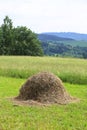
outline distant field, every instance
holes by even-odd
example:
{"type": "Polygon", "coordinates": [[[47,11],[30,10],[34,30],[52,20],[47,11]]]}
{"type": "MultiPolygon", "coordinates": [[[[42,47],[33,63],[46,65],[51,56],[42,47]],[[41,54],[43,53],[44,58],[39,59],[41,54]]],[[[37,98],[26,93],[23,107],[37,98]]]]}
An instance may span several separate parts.
{"type": "Polygon", "coordinates": [[[70,45],[74,47],[74,46],[87,47],[87,41],[64,41],[63,43],[67,45],[70,45]]]}
{"type": "Polygon", "coordinates": [[[87,84],[87,60],[82,59],[66,58],[50,57],[39,57],[17,56],[0,56],[0,76],[22,78],[27,78],[32,75],[41,71],[49,71],[60,77],[64,82],[74,83],[83,84],[87,84]]]}
{"type": "MultiPolygon", "coordinates": [[[[65,41],[57,41],[56,43],[63,43],[65,45],[71,45],[73,47],[79,46],[80,47],[87,47],[87,41],[81,41],[71,40],[67,40],[65,41]]],[[[55,41],[53,42],[55,43],[55,41]]]]}

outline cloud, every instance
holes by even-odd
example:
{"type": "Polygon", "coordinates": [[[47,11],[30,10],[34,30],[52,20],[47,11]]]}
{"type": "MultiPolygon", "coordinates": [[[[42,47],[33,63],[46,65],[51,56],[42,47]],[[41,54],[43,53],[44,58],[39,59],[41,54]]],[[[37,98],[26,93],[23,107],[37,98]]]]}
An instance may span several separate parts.
{"type": "Polygon", "coordinates": [[[8,0],[4,0],[0,2],[0,23],[1,25],[2,21],[6,14],[7,15],[11,18],[15,26],[20,25],[26,26],[32,29],[37,32],[48,31],[74,31],[79,32],[77,31],[83,32],[87,32],[86,27],[87,29],[87,0],[35,0],[14,0],[16,1],[8,0]]]}

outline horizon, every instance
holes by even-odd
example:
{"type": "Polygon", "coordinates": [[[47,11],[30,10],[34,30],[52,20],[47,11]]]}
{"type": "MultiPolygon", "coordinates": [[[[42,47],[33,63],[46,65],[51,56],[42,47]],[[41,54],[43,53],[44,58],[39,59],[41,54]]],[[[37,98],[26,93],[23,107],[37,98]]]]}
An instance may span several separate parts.
{"type": "Polygon", "coordinates": [[[16,1],[8,0],[4,0],[0,2],[0,24],[1,26],[6,15],[9,16],[10,19],[12,19],[13,25],[13,26],[17,27],[18,26],[25,26],[30,29],[34,32],[36,33],[51,32],[73,32],[83,34],[87,34],[87,1],[85,0],[60,0],[38,0],[37,1],[31,0],[14,0],[16,1]]]}
{"type": "Polygon", "coordinates": [[[46,33],[44,34],[49,33],[68,33],[81,34],[86,35],[87,33],[74,32],[43,32],[39,33],[36,34],[43,34],[46,33]]]}

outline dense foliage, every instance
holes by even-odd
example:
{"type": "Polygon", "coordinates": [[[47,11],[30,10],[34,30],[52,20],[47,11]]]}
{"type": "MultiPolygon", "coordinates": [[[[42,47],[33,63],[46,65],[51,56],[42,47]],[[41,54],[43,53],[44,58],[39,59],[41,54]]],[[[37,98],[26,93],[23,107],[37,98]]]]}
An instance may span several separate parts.
{"type": "Polygon", "coordinates": [[[60,56],[67,56],[74,57],[87,58],[87,47],[76,46],[68,45],[63,43],[57,42],[58,43],[54,42],[56,43],[52,42],[43,42],[42,45],[44,52],[45,55],[49,55],[60,56]]]}
{"type": "Polygon", "coordinates": [[[24,55],[39,56],[43,55],[43,52],[41,47],[41,43],[37,38],[36,34],[31,31],[31,30],[27,28],[22,26],[20,28],[20,26],[15,28],[15,26],[14,28],[11,20],[11,18],[10,20],[8,16],[6,16],[4,20],[4,23],[1,25],[0,30],[0,55],[24,55]]]}

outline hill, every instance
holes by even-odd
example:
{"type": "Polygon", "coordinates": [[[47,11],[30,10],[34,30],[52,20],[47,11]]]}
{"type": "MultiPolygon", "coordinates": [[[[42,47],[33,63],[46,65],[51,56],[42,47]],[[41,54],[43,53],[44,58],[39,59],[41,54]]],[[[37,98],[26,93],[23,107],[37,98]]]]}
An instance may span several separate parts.
{"type": "Polygon", "coordinates": [[[87,46],[86,33],[85,35],[74,33],[57,33],[53,32],[55,33],[49,32],[51,33],[44,33],[38,34],[38,38],[42,43],[42,47],[44,51],[44,54],[47,55],[54,55],[67,56],[76,57],[87,58],[87,46]]]}
{"type": "Polygon", "coordinates": [[[48,34],[40,33],[42,34],[38,34],[38,39],[44,42],[49,41],[73,41],[75,39],[69,38],[64,37],[66,38],[64,38],[57,35],[52,34],[48,34]]]}
{"type": "Polygon", "coordinates": [[[48,33],[44,33],[44,34],[56,36],[63,38],[67,38],[74,39],[79,41],[82,40],[87,41],[87,34],[76,33],[70,32],[46,32],[48,33]]]}

